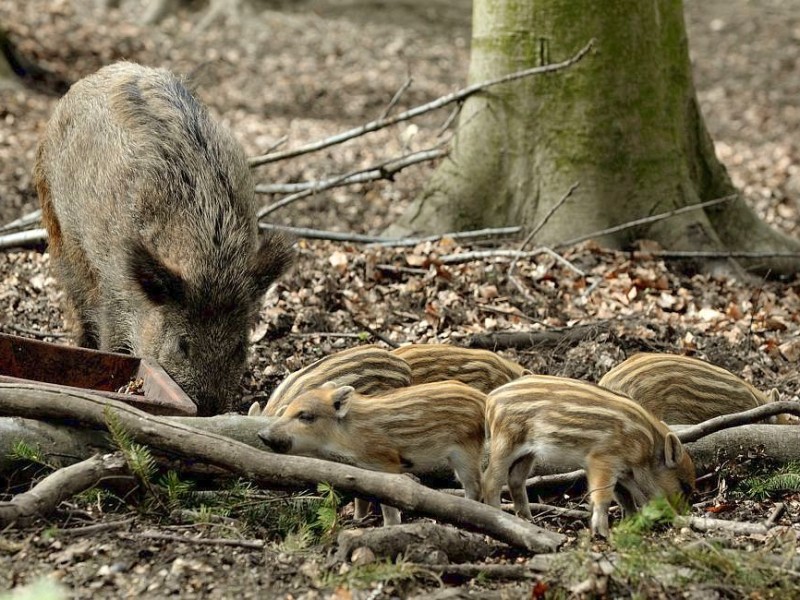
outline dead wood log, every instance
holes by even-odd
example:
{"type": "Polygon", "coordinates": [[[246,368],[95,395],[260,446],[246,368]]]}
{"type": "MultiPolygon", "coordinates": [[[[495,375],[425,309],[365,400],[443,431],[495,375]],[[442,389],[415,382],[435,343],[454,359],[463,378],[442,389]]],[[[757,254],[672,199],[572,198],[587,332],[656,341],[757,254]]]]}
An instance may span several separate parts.
{"type": "Polygon", "coordinates": [[[53,511],[61,501],[95,486],[102,480],[114,477],[131,477],[127,464],[121,453],[97,455],[76,464],[57,470],[43,479],[30,490],[15,496],[9,501],[0,502],[0,527],[14,522],[23,524],[36,516],[44,515],[53,511]]]}
{"type": "Polygon", "coordinates": [[[745,411],[716,417],[690,427],[684,428],[677,434],[682,443],[693,442],[713,433],[726,429],[757,422],[769,417],[781,414],[791,414],[800,417],[800,401],[776,401],[745,411]]]}
{"type": "Polygon", "coordinates": [[[730,533],[736,535],[751,535],[756,534],[763,535],[768,532],[769,527],[761,523],[756,523],[735,521],[706,517],[684,516],[680,515],[675,517],[674,525],[678,527],[688,527],[701,532],[718,531],[730,533]]]}
{"type": "Polygon", "coordinates": [[[449,496],[421,485],[402,475],[386,474],[311,458],[279,455],[256,449],[226,437],[150,415],[123,403],[86,393],[53,391],[36,385],[0,384],[0,414],[39,419],[72,420],[100,428],[105,427],[108,414],[112,414],[137,442],[240,474],[265,487],[304,488],[324,481],[341,490],[374,499],[404,511],[427,515],[469,530],[481,532],[514,546],[535,552],[554,551],[565,541],[564,536],[538,527],[519,518],[471,500],[449,496]]]}
{"type": "Polygon", "coordinates": [[[345,530],[340,533],[337,539],[338,548],[333,558],[334,563],[349,561],[354,549],[363,547],[368,548],[376,557],[394,559],[401,555],[409,561],[430,563],[428,557],[435,551],[442,552],[447,556],[447,561],[460,562],[482,560],[489,556],[496,547],[487,543],[483,536],[462,531],[452,527],[426,522],[396,525],[383,527],[345,530]]]}
{"type": "Polygon", "coordinates": [[[485,334],[477,334],[470,337],[467,346],[474,348],[497,350],[512,348],[519,349],[537,349],[574,346],[588,339],[594,338],[609,330],[609,324],[604,322],[540,331],[526,332],[501,332],[485,334]]]}

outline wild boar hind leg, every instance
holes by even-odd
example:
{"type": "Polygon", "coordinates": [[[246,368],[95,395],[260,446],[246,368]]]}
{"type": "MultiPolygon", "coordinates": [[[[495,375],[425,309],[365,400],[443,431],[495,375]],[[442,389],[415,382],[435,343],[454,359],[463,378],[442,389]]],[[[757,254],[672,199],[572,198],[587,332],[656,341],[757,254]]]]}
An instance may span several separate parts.
{"type": "Polygon", "coordinates": [[[501,506],[501,495],[502,485],[508,481],[510,470],[517,458],[511,445],[499,433],[492,436],[490,444],[490,457],[487,466],[482,475],[482,496],[485,503],[498,508],[501,506]]]}
{"type": "Polygon", "coordinates": [[[509,489],[514,505],[515,511],[521,518],[532,519],[531,511],[525,483],[533,467],[536,457],[532,454],[528,454],[518,459],[511,467],[509,471],[508,482],[509,489]]]}

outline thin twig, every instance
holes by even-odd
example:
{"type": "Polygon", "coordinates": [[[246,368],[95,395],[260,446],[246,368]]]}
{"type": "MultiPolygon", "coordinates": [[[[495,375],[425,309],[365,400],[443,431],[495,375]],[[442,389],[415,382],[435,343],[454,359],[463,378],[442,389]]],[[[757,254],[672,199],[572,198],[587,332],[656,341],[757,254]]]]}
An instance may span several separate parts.
{"type": "Polygon", "coordinates": [[[50,535],[59,536],[91,535],[102,532],[125,527],[133,523],[135,519],[134,517],[115,521],[71,528],[59,528],[48,531],[50,535]]]}
{"type": "Polygon", "coordinates": [[[312,338],[316,337],[325,338],[351,338],[356,339],[361,337],[359,334],[346,332],[317,332],[295,333],[289,333],[289,337],[302,338],[312,338]]]}
{"type": "Polygon", "coordinates": [[[5,327],[13,331],[34,337],[39,339],[52,338],[56,339],[69,337],[71,334],[55,332],[47,332],[25,328],[14,324],[5,325],[5,327]]]}
{"type": "Polygon", "coordinates": [[[637,251],[632,254],[636,258],[646,258],[650,257],[665,258],[800,258],[800,252],[780,251],[674,251],[666,250],[664,251],[637,251]]]}
{"type": "Polygon", "coordinates": [[[458,232],[453,232],[421,237],[391,238],[351,233],[345,233],[264,223],[260,223],[259,227],[263,230],[274,230],[283,231],[299,238],[328,240],[333,241],[343,241],[355,243],[376,244],[388,247],[402,247],[415,246],[421,243],[438,241],[447,238],[455,240],[470,240],[480,238],[495,238],[513,235],[519,233],[522,228],[518,226],[482,229],[458,232]]]}
{"type": "Polygon", "coordinates": [[[412,118],[437,109],[452,103],[461,101],[474,94],[493,86],[509,82],[529,76],[555,72],[569,67],[581,60],[595,44],[593,38],[571,58],[563,62],[550,64],[512,73],[505,76],[472,85],[442,97],[432,102],[414,108],[391,117],[380,119],[330,137],[294,149],[276,153],[269,153],[247,159],[251,167],[274,162],[317,151],[412,118]]]}
{"type": "Polygon", "coordinates": [[[778,521],[784,513],[786,509],[785,503],[779,502],[774,505],[773,509],[768,517],[765,522],[765,527],[772,527],[776,525],[778,521]]]}
{"type": "MultiPolygon", "coordinates": [[[[541,221],[528,235],[518,247],[518,251],[523,251],[533,238],[544,226],[555,213],[566,201],[579,186],[579,182],[575,182],[559,200],[548,212],[541,221]]],[[[514,274],[518,262],[520,257],[515,257],[510,264],[508,272],[508,277],[511,282],[524,297],[530,302],[535,302],[535,300],[522,283],[514,274]]]]}
{"type": "Polygon", "coordinates": [[[436,136],[438,138],[443,136],[447,131],[458,116],[460,114],[463,104],[462,102],[458,102],[446,119],[437,131],[436,136]]]}
{"type": "Polygon", "coordinates": [[[41,209],[37,209],[27,214],[0,227],[0,232],[10,231],[16,229],[20,229],[27,228],[28,226],[41,220],[41,209]]]}
{"type": "Polygon", "coordinates": [[[400,344],[389,338],[383,334],[369,326],[368,325],[351,314],[351,318],[354,324],[358,327],[366,331],[376,338],[382,341],[389,346],[393,348],[399,348],[400,344]]]}
{"type": "Polygon", "coordinates": [[[408,267],[403,267],[394,265],[386,264],[378,264],[374,267],[381,271],[389,272],[394,273],[401,273],[418,276],[423,276],[429,273],[427,269],[408,267]]]}
{"type": "Polygon", "coordinates": [[[262,550],[266,547],[266,543],[261,540],[251,540],[220,538],[193,538],[177,535],[152,532],[144,532],[133,534],[120,534],[119,537],[126,539],[147,539],[190,544],[239,547],[262,550]]]}
{"type": "MultiPolygon", "coordinates": [[[[288,196],[273,204],[262,207],[257,214],[259,219],[285,206],[301,199],[329,189],[341,186],[385,179],[391,180],[398,172],[412,165],[436,159],[447,154],[448,150],[441,148],[436,148],[413,153],[397,159],[393,159],[375,167],[353,171],[334,178],[320,181],[317,185],[302,190],[288,196]]],[[[260,194],[260,187],[256,185],[256,192],[260,194]]]]}
{"type": "Polygon", "coordinates": [[[502,249],[468,252],[444,256],[439,259],[442,264],[460,264],[477,260],[484,260],[490,258],[530,258],[543,254],[548,254],[563,265],[576,273],[581,277],[585,277],[585,273],[551,249],[547,247],[540,247],[530,251],[522,251],[502,249]]]}
{"type": "Polygon", "coordinates": [[[392,110],[397,104],[404,93],[409,89],[413,82],[413,78],[409,76],[401,87],[397,91],[392,98],[384,111],[379,118],[379,120],[383,120],[387,118],[392,110]]]}
{"type": "Polygon", "coordinates": [[[47,239],[47,234],[45,228],[38,228],[4,235],[0,236],[0,250],[15,248],[29,248],[38,246],[44,243],[47,239]]]}
{"type": "Polygon", "coordinates": [[[556,244],[554,248],[560,248],[574,245],[587,240],[632,228],[637,226],[660,221],[682,214],[733,200],[739,197],[738,193],[724,197],[683,207],[655,215],[638,219],[587,234],[556,244]]]}
{"type": "Polygon", "coordinates": [[[288,140],[288,135],[284,135],[266,149],[265,154],[271,153],[281,146],[285,144],[288,140]]]}

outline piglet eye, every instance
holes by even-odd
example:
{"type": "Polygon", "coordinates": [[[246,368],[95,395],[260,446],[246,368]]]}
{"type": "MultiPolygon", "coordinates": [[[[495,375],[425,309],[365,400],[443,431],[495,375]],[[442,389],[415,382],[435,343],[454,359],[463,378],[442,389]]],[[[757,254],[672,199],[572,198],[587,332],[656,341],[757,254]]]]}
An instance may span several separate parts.
{"type": "Polygon", "coordinates": [[[297,418],[302,422],[307,423],[312,423],[315,421],[316,417],[315,415],[310,413],[305,412],[301,412],[297,414],[297,418]]]}

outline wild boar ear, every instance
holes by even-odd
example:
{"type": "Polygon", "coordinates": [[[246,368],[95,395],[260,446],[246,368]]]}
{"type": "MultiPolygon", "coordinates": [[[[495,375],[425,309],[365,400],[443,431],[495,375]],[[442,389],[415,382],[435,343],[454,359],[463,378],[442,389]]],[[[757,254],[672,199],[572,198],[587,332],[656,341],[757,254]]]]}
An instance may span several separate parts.
{"type": "Polygon", "coordinates": [[[680,441],[674,432],[671,432],[666,435],[664,449],[665,463],[668,468],[676,468],[683,459],[685,450],[680,441]]]}
{"type": "Polygon", "coordinates": [[[331,399],[333,408],[337,417],[340,418],[344,417],[348,412],[350,405],[350,400],[355,390],[352,386],[343,386],[336,389],[333,394],[331,399]]]}
{"type": "Polygon", "coordinates": [[[262,235],[261,243],[251,267],[251,275],[253,279],[255,290],[257,296],[265,292],[273,282],[286,272],[293,262],[295,253],[292,247],[292,243],[282,232],[268,231],[262,235]]]}
{"type": "Polygon", "coordinates": [[[768,392],[767,396],[768,402],[775,402],[780,401],[780,395],[779,391],[775,388],[773,388],[768,392]]]}
{"type": "Polygon", "coordinates": [[[319,386],[323,389],[335,389],[339,386],[333,381],[328,381],[319,386]]]}
{"type": "Polygon", "coordinates": [[[141,242],[136,242],[128,249],[128,274],[150,301],[159,306],[169,303],[183,304],[185,299],[185,285],[183,280],[180,276],[165,265],[141,242]]]}
{"type": "Polygon", "coordinates": [[[254,401],[251,405],[248,411],[248,416],[257,416],[255,417],[261,416],[262,413],[260,405],[257,401],[254,401]]]}

